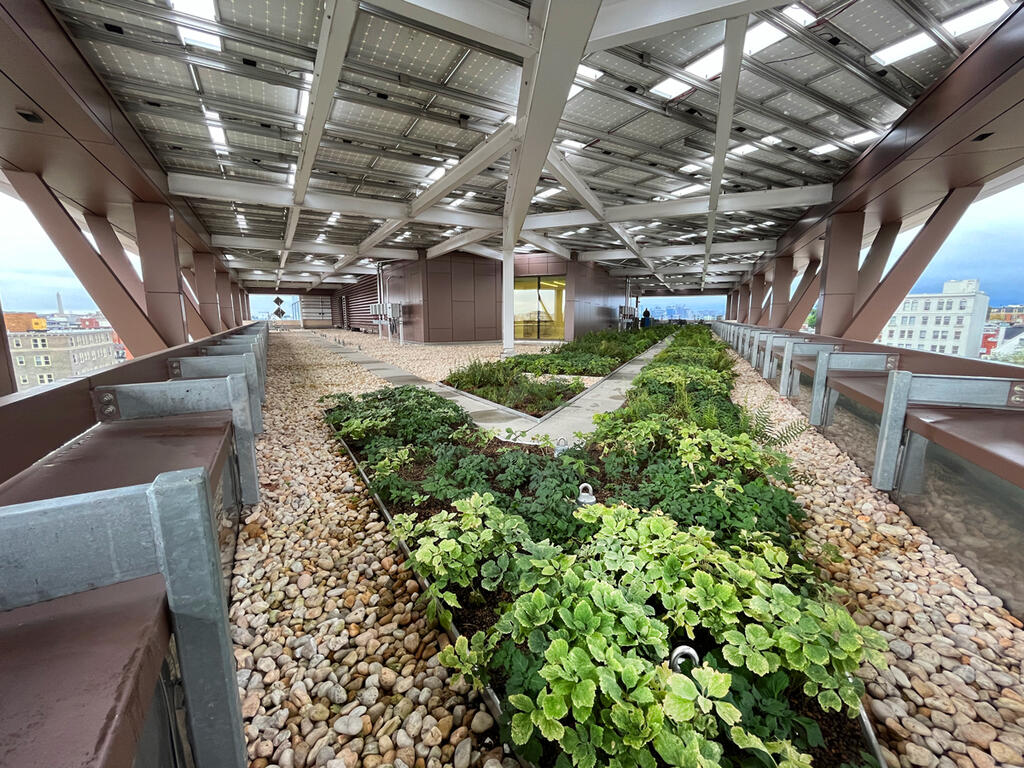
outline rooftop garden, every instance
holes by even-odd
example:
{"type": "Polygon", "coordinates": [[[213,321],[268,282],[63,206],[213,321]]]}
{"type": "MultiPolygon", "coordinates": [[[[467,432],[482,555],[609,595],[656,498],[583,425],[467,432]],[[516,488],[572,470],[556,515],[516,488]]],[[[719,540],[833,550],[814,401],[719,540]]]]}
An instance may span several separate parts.
{"type": "Polygon", "coordinates": [[[542,766],[723,766],[727,768],[869,765],[855,719],[864,686],[853,674],[865,660],[881,666],[884,641],[874,630],[858,626],[817,575],[814,558],[829,556],[792,527],[802,512],[785,487],[789,471],[784,458],[769,447],[795,435],[772,433],[761,416],[744,413],[728,398],[733,378],[731,359],[705,327],[687,326],[638,376],[623,408],[597,418],[596,428],[568,452],[504,442],[473,426],[464,410],[423,389],[403,388],[332,397],[327,419],[365,465],[374,488],[396,516],[392,530],[412,548],[411,566],[430,581],[426,608],[444,624],[454,621],[463,635],[443,652],[444,663],[478,686],[491,685],[504,701],[503,736],[525,757],[542,766]],[[592,484],[597,503],[577,499],[582,482],[592,484]]]}
{"type": "Polygon", "coordinates": [[[611,330],[587,333],[568,343],[547,348],[542,353],[518,355],[503,360],[488,362],[475,361],[460,369],[451,372],[445,381],[448,385],[491,401],[536,416],[541,416],[562,405],[586,387],[580,376],[603,377],[673,332],[674,326],[658,326],[653,328],[621,331],[611,330]]]}

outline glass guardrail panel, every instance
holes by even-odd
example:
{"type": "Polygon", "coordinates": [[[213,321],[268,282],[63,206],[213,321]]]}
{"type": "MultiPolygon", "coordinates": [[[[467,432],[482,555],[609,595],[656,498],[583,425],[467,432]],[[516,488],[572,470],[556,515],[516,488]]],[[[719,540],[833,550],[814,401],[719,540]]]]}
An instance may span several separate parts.
{"type": "MultiPolygon", "coordinates": [[[[957,555],[961,563],[973,571],[980,582],[1005,602],[1008,609],[1019,617],[1024,611],[1024,536],[1024,490],[941,446],[929,441],[925,453],[922,484],[918,493],[898,492],[893,495],[903,510],[941,546],[957,555]]],[[[980,603],[992,598],[984,595],[971,595],[980,603]]]]}
{"type": "Polygon", "coordinates": [[[825,436],[851,457],[862,471],[870,477],[873,471],[879,431],[880,415],[844,395],[840,394],[836,402],[832,424],[823,430],[825,436]]]}
{"type": "Polygon", "coordinates": [[[813,379],[805,373],[798,373],[799,377],[799,390],[795,397],[791,399],[792,404],[802,413],[805,418],[809,418],[810,411],[810,407],[812,400],[812,389],[813,379]]]}

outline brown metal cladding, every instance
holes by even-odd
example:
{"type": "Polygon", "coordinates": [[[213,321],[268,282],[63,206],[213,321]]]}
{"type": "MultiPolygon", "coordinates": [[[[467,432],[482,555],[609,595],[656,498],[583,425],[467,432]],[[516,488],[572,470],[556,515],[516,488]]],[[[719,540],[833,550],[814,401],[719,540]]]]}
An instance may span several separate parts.
{"type": "Polygon", "coordinates": [[[153,575],[0,613],[0,678],[8,695],[0,697],[0,743],[4,765],[22,768],[132,768],[139,738],[168,647],[170,632],[163,576],[153,575]]]}

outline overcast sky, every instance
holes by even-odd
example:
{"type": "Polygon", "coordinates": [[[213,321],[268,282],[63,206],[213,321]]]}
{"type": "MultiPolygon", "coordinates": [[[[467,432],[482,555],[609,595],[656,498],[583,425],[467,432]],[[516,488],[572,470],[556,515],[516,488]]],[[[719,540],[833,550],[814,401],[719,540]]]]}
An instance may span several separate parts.
{"type": "MultiPolygon", "coordinates": [[[[940,292],[944,280],[978,278],[992,305],[1024,302],[1024,184],[973,204],[915,286],[914,292],[940,292]]],[[[0,231],[4,235],[0,247],[0,300],[5,311],[53,312],[56,308],[56,293],[61,292],[65,310],[95,310],[95,305],[22,202],[0,193],[0,231]]],[[[721,313],[724,309],[724,297],[682,297],[678,299],[651,299],[641,303],[654,307],[666,303],[680,303],[697,312],[721,313]]],[[[252,296],[253,312],[273,310],[272,296],[252,296]]],[[[893,254],[894,261],[914,236],[914,231],[899,235],[893,254]]]]}

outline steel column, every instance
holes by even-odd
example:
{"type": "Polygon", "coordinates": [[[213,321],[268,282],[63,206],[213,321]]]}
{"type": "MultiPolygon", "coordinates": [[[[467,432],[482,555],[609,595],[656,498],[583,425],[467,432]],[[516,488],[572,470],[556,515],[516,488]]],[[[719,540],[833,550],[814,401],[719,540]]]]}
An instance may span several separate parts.
{"type": "Polygon", "coordinates": [[[514,354],[514,260],[515,256],[513,248],[510,244],[502,250],[502,308],[501,306],[503,356],[510,356],[514,354]]]}
{"type": "Polygon", "coordinates": [[[215,334],[225,329],[221,316],[216,281],[215,258],[211,253],[195,252],[193,256],[197,298],[199,302],[199,311],[207,327],[215,334]]]}
{"type": "Polygon", "coordinates": [[[820,303],[815,331],[819,334],[830,336],[841,336],[847,328],[853,315],[858,275],[858,265],[864,226],[864,212],[837,213],[828,220],[820,278],[820,303]]]}
{"type": "Polygon", "coordinates": [[[774,263],[774,271],[769,326],[775,328],[782,328],[789,313],[789,308],[793,274],[793,256],[784,256],[776,259],[774,263]]]}
{"type": "Polygon", "coordinates": [[[161,474],[147,490],[157,560],[164,575],[182,677],[189,728],[196,764],[202,766],[238,767],[246,764],[246,748],[236,684],[228,617],[221,573],[217,536],[210,509],[211,490],[204,470],[193,469],[161,474]]]}
{"type": "Polygon", "coordinates": [[[911,371],[889,370],[878,434],[874,467],[872,474],[872,484],[880,490],[892,490],[896,479],[896,471],[903,435],[906,410],[908,405],[914,375],[911,371]]]}
{"type": "Polygon", "coordinates": [[[85,213],[84,218],[101,257],[107,266],[124,288],[142,309],[146,309],[146,298],[142,280],[128,259],[121,243],[108,220],[103,217],[85,213]]]}
{"type": "Polygon", "coordinates": [[[747,282],[740,285],[738,295],[738,308],[737,321],[744,324],[748,321],[750,306],[750,286],[747,282]]]}
{"type": "Polygon", "coordinates": [[[241,325],[243,321],[242,304],[241,299],[240,288],[237,282],[232,281],[231,284],[232,303],[236,325],[241,325]]]}
{"type": "Polygon", "coordinates": [[[135,202],[133,206],[137,241],[142,264],[143,280],[146,296],[146,313],[171,347],[187,343],[188,337],[185,318],[184,299],[182,288],[173,210],[164,204],[135,202]]]}
{"type": "Polygon", "coordinates": [[[899,232],[902,225],[902,219],[880,225],[868,253],[858,272],[857,287],[854,305],[854,312],[858,311],[880,282],[884,268],[890,256],[895,239],[899,232]]]}
{"type": "Polygon", "coordinates": [[[807,266],[802,275],[800,282],[789,303],[789,312],[782,326],[788,330],[799,330],[803,325],[807,317],[818,298],[820,281],[819,262],[811,261],[807,266]]]}
{"type": "Polygon", "coordinates": [[[844,338],[868,341],[874,341],[898,305],[902,302],[964,213],[980,192],[982,187],[962,187],[950,191],[932,214],[890,271],[870,295],[848,325],[840,334],[844,338]]]}
{"type": "Polygon", "coordinates": [[[146,314],[91,245],[60,202],[39,176],[32,173],[7,170],[5,175],[19,196],[26,204],[90,296],[95,302],[134,356],[139,356],[167,348],[168,344],[146,314]]]}
{"type": "Polygon", "coordinates": [[[230,274],[223,272],[217,272],[215,280],[219,301],[220,313],[225,330],[237,326],[234,315],[234,308],[232,299],[230,274]]]}
{"type": "Polygon", "coordinates": [[[199,311],[199,307],[192,294],[196,293],[196,282],[194,272],[182,266],[180,272],[184,285],[182,294],[184,303],[187,331],[192,340],[198,340],[211,335],[211,331],[204,322],[199,311]],[[185,288],[191,289],[191,293],[187,290],[185,288]]]}
{"type": "Polygon", "coordinates": [[[751,324],[757,324],[761,318],[765,294],[765,277],[763,273],[752,275],[750,289],[750,305],[748,318],[747,322],[751,324]]]}

